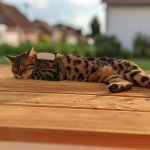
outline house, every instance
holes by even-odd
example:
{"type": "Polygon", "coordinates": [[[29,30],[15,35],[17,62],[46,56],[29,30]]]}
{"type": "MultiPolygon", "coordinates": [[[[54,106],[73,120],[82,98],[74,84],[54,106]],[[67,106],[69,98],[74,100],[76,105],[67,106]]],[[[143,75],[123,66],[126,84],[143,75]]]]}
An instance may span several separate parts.
{"type": "Polygon", "coordinates": [[[48,40],[48,36],[52,42],[64,42],[68,44],[77,44],[79,42],[84,40],[84,36],[82,35],[82,31],[78,29],[78,30],[66,25],[59,24],[55,25],[51,25],[44,21],[39,20],[35,20],[33,23],[35,27],[40,29],[41,30],[41,34],[40,39],[43,40],[43,38],[47,38],[48,40]]]}
{"type": "Polygon", "coordinates": [[[128,48],[132,50],[133,48],[133,42],[138,33],[144,34],[146,35],[150,35],[150,18],[149,20],[150,14],[150,0],[102,0],[107,4],[106,17],[106,34],[109,35],[115,35],[119,39],[122,44],[123,47],[128,48]]]}
{"type": "Polygon", "coordinates": [[[79,29],[75,29],[72,27],[66,25],[58,24],[59,25],[55,25],[55,29],[53,34],[53,38],[56,42],[58,40],[63,41],[68,44],[71,44],[72,45],[76,44],[81,41],[84,41],[84,36],[82,35],[82,31],[79,29]]]}
{"type": "Polygon", "coordinates": [[[40,20],[36,20],[32,22],[34,23],[33,24],[35,27],[36,28],[40,29],[40,41],[45,41],[50,42],[51,39],[52,41],[52,35],[54,31],[54,27],[47,23],[47,22],[40,20]]]}
{"type": "Polygon", "coordinates": [[[39,41],[39,37],[40,31],[37,27],[36,29],[31,22],[16,8],[13,6],[8,5],[0,2],[0,44],[6,43],[7,44],[15,46],[19,45],[22,42],[28,41],[31,42],[35,42],[39,41]]]}

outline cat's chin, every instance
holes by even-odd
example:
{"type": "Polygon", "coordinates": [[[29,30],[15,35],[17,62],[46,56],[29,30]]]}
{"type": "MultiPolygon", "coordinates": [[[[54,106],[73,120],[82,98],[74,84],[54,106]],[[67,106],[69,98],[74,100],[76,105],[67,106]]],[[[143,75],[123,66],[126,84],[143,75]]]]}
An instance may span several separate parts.
{"type": "Polygon", "coordinates": [[[23,76],[22,79],[30,79],[31,75],[29,76],[23,76]]]}
{"type": "Polygon", "coordinates": [[[22,79],[23,77],[19,75],[15,74],[14,77],[16,79],[22,79]]]}
{"type": "Polygon", "coordinates": [[[29,70],[28,72],[22,74],[23,79],[30,79],[33,72],[33,70],[29,70]]]}

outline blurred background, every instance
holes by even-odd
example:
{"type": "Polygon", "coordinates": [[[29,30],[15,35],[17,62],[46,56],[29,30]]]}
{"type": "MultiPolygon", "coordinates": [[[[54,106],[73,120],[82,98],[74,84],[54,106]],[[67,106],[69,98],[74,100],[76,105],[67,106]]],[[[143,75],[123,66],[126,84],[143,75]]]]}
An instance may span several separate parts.
{"type": "Polygon", "coordinates": [[[0,64],[8,64],[7,60],[4,59],[4,55],[9,54],[16,55],[21,53],[34,47],[38,51],[42,51],[68,53],[72,53],[85,56],[100,57],[116,57],[130,59],[137,63],[143,68],[147,70],[150,69],[150,18],[149,20],[150,12],[150,0],[18,0],[0,0],[0,64]]]}

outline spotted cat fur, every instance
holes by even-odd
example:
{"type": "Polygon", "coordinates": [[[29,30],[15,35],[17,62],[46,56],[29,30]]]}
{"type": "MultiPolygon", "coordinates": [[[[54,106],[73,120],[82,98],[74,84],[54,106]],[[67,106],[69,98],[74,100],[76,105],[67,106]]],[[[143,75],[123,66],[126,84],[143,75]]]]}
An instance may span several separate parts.
{"type": "Polygon", "coordinates": [[[31,79],[44,80],[56,80],[54,81],[63,80],[72,80],[90,82],[98,82],[107,84],[107,90],[114,93],[129,90],[134,86],[132,85],[148,88],[150,88],[150,77],[137,65],[133,62],[128,60],[111,58],[107,58],[103,57],[99,58],[91,58],[79,56],[71,54],[59,54],[55,53],[55,59],[53,60],[37,59],[37,54],[33,48],[32,49],[24,53],[17,56],[12,56],[8,55],[6,56],[12,63],[12,71],[14,75],[15,78],[31,79]]]}

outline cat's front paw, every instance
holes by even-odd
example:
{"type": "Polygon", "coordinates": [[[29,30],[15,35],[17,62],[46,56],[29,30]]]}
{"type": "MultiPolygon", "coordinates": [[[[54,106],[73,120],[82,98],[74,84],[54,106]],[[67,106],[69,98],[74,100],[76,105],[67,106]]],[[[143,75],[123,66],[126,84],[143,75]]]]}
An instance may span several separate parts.
{"type": "Polygon", "coordinates": [[[130,84],[125,84],[121,83],[123,84],[117,83],[110,83],[112,84],[108,85],[108,87],[107,87],[110,92],[114,93],[121,92],[126,90],[130,90],[131,89],[133,85],[129,83],[130,84]]]}
{"type": "Polygon", "coordinates": [[[109,85],[107,86],[109,87],[107,87],[110,92],[114,93],[119,92],[119,85],[117,83],[113,83],[109,85]]]}

